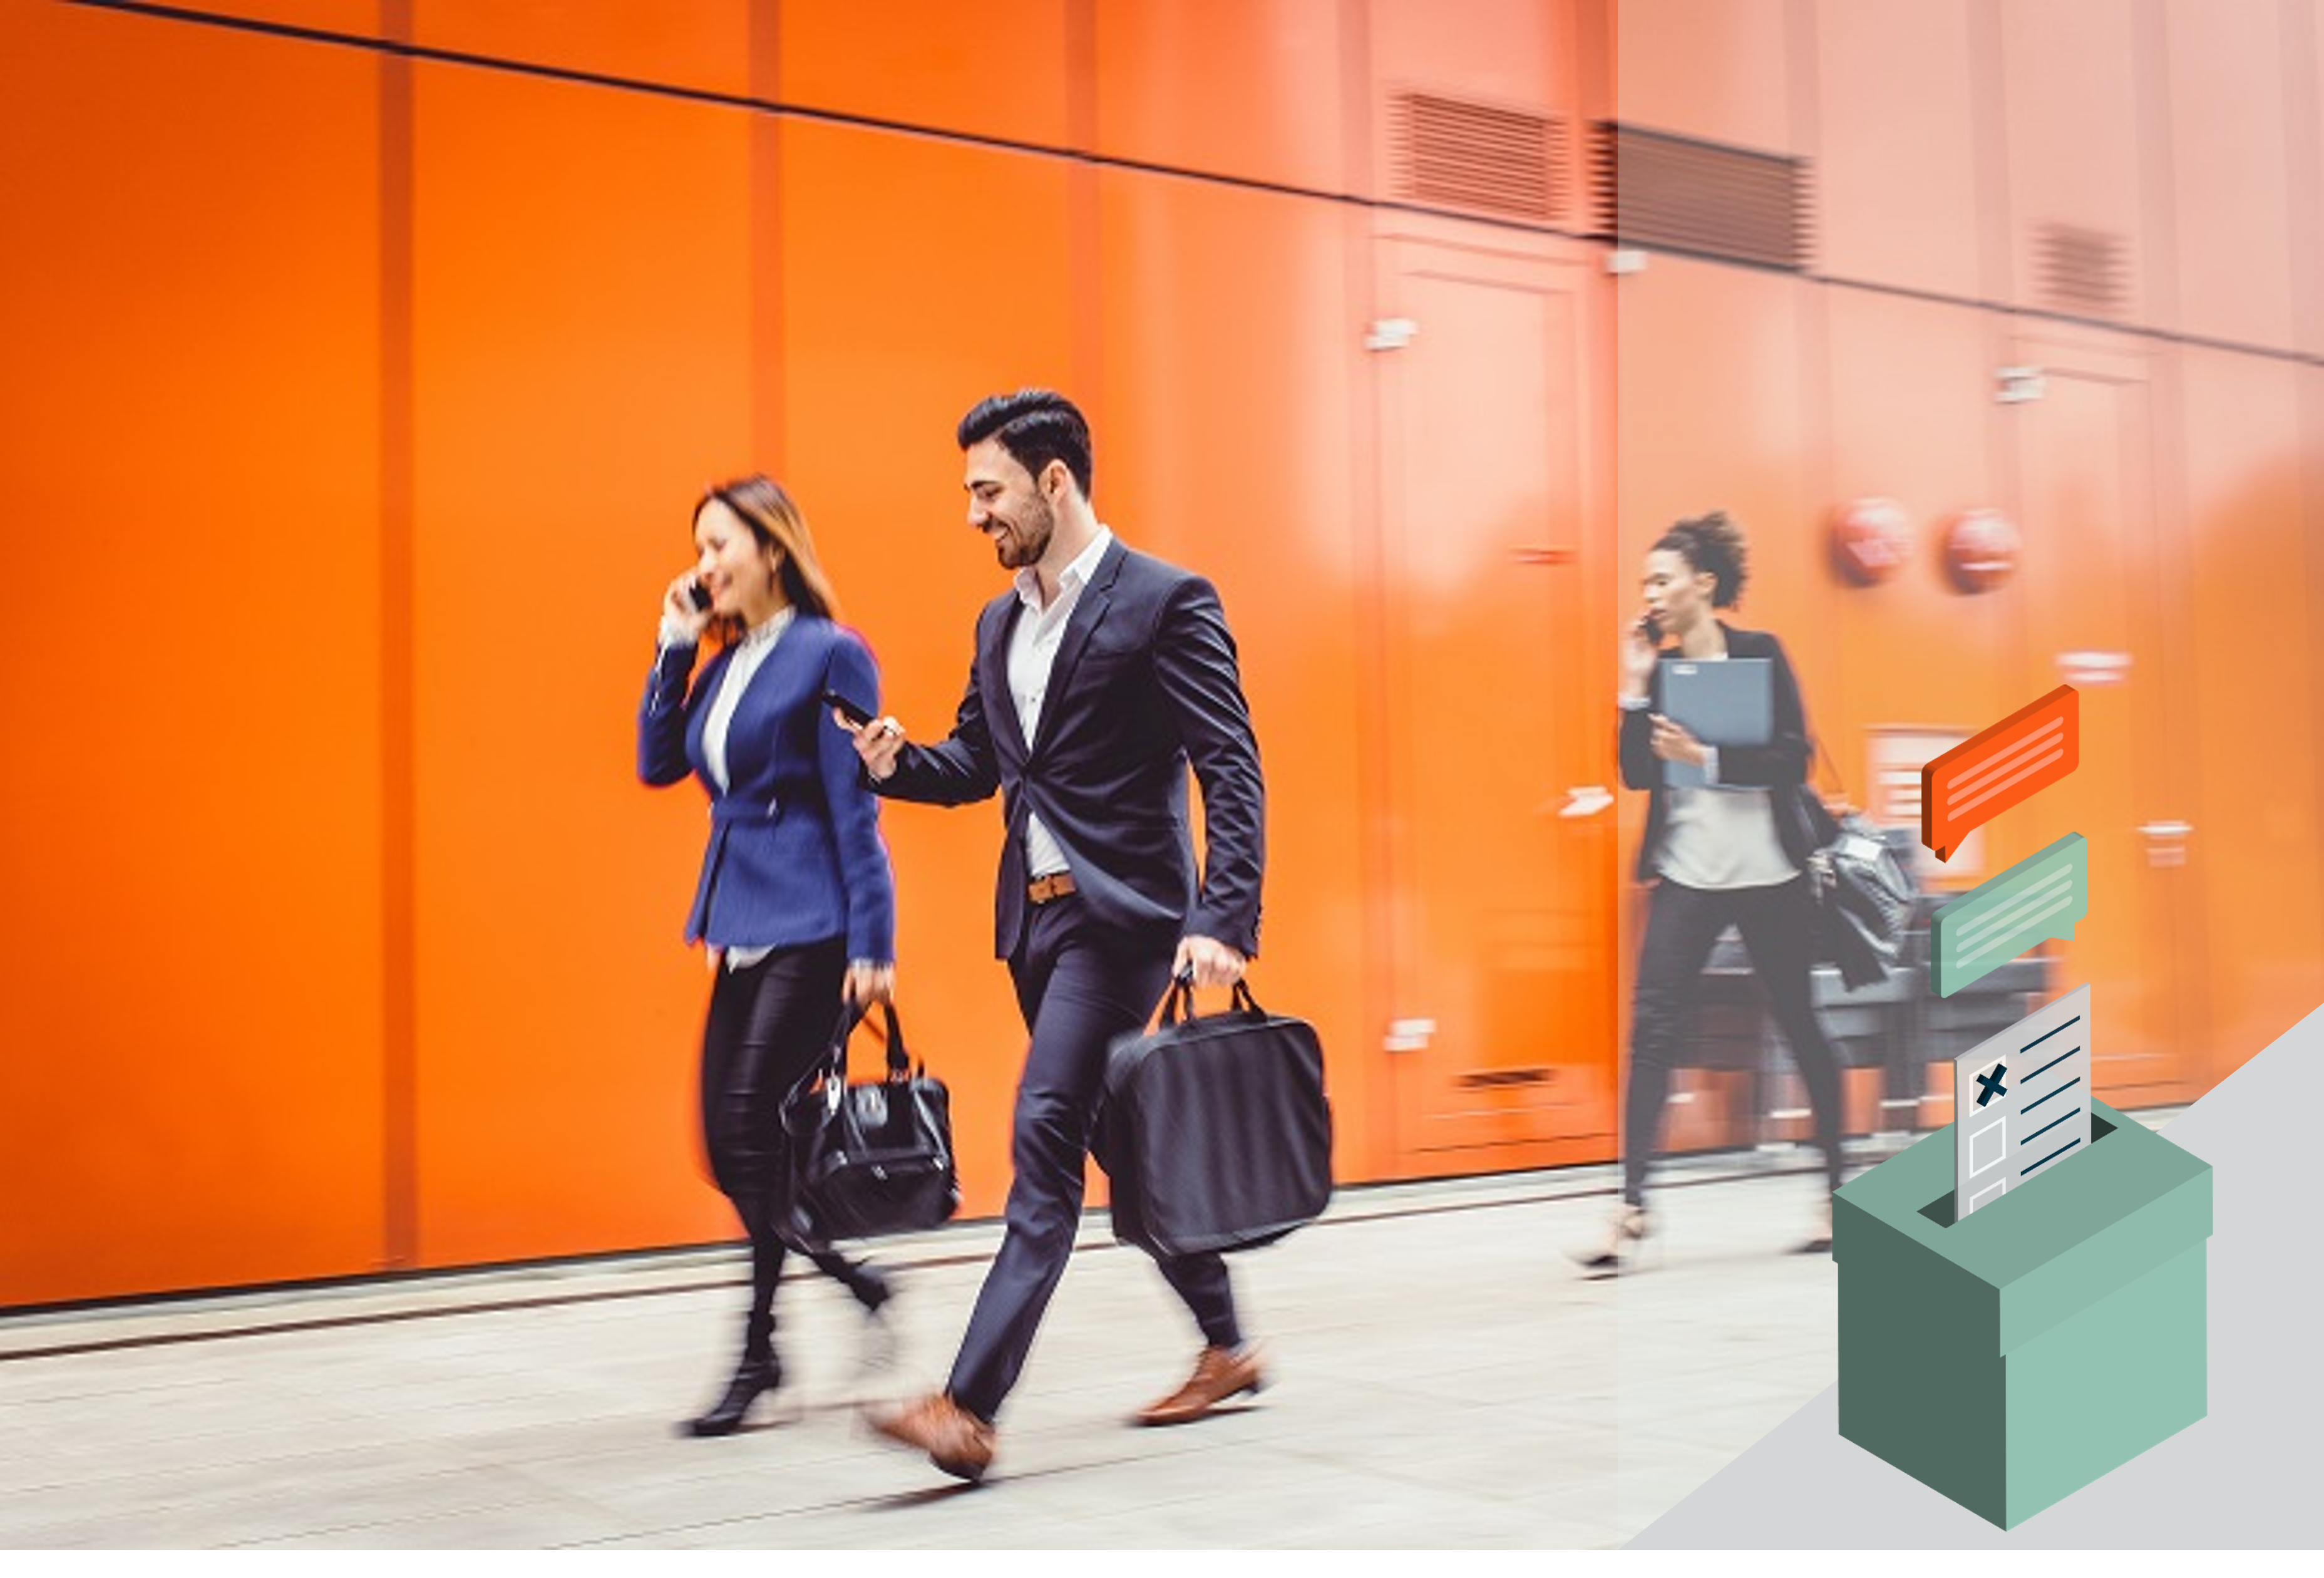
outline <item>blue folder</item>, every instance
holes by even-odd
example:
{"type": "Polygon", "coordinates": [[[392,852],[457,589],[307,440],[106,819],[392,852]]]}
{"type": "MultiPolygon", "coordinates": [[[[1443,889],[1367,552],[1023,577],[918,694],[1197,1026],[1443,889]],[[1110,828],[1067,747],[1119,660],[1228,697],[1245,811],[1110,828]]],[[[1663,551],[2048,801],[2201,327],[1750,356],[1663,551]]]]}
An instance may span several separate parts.
{"type": "MultiPolygon", "coordinates": [[[[1663,659],[1661,711],[1705,744],[1718,747],[1766,746],[1773,739],[1772,660],[1762,658],[1713,660],[1663,659]]],[[[1663,763],[1666,787],[1711,787],[1702,768],[1675,761],[1663,763]]]]}

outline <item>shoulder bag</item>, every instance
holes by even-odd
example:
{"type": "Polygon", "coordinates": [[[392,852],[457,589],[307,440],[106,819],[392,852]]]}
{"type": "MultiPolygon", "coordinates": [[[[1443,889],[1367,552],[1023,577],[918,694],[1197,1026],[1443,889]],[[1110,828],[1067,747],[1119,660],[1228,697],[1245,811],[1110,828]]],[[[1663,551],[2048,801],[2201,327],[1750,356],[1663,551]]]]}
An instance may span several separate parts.
{"type": "MultiPolygon", "coordinates": [[[[1842,813],[1836,817],[1813,789],[1803,785],[1799,791],[1816,845],[1808,858],[1808,871],[1818,906],[1817,955],[1836,965],[1848,990],[1853,991],[1882,980],[1897,965],[1915,896],[1915,882],[1896,850],[1868,818],[1842,801],[1842,813]]],[[[1839,772],[1818,740],[1818,750],[1836,780],[1839,772]]]]}

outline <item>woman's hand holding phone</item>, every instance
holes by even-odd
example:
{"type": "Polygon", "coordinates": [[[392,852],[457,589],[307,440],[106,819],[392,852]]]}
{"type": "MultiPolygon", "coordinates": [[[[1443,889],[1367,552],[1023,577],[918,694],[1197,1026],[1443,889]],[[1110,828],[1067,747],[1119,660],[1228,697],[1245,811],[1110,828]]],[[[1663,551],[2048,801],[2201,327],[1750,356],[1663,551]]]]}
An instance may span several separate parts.
{"type": "Polygon", "coordinates": [[[1649,611],[1627,628],[1620,656],[1620,664],[1626,694],[1642,698],[1648,694],[1652,674],[1658,659],[1662,632],[1656,617],[1649,611]]]}
{"type": "Polygon", "coordinates": [[[689,640],[698,640],[708,623],[710,597],[696,572],[689,570],[672,580],[666,590],[662,611],[663,623],[667,630],[684,632],[689,640]]]}

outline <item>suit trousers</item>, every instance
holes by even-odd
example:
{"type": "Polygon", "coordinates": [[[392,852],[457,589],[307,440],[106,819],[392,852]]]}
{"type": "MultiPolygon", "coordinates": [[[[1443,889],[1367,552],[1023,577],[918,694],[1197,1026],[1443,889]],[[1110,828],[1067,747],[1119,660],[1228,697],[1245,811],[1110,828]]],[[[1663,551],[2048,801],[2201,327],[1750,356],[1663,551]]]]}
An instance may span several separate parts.
{"type": "Polygon", "coordinates": [[[1818,913],[1810,884],[1804,876],[1779,885],[1715,891],[1686,887],[1665,878],[1654,889],[1636,978],[1630,1062],[1624,1109],[1623,1199],[1642,1206],[1647,1173],[1657,1149],[1673,1067],[1682,1063],[1692,1033],[1702,971],[1717,939],[1731,922],[1738,930],[1805,1084],[1831,1188],[1840,1183],[1840,1086],[1837,1055],[1812,1008],[1810,976],[1818,913]]]}
{"type": "Polygon", "coordinates": [[[780,1121],[783,1099],[825,1053],[839,1010],[846,959],[845,941],[836,938],[777,950],[762,960],[716,974],[704,1036],[701,1091],[704,1131],[714,1180],[735,1207],[752,1248],[752,1297],[745,1321],[744,1359],[770,1357],[774,1294],[788,1249],[797,1247],[827,1274],[843,1283],[866,1308],[877,1308],[888,1295],[884,1278],[867,1266],[846,1260],[817,1237],[795,1204],[789,1142],[780,1121]]]}
{"type": "MultiPolygon", "coordinates": [[[[1030,909],[1010,967],[1031,1040],[1016,1101],[1012,1138],[1013,1180],[1006,1205],[1004,1240],[981,1289],[946,1389],[957,1404],[987,1421],[992,1420],[1019,1378],[1047,1303],[1069,1259],[1085,1195],[1085,1163],[1110,1045],[1117,1036],[1144,1029],[1162,997],[1177,941],[1175,930],[1131,934],[1097,924],[1079,897],[1068,895],[1030,909]]],[[[1207,1343],[1231,1348],[1241,1343],[1227,1269],[1219,1254],[1157,1259],[1163,1276],[1193,1314],[1207,1343]]]]}

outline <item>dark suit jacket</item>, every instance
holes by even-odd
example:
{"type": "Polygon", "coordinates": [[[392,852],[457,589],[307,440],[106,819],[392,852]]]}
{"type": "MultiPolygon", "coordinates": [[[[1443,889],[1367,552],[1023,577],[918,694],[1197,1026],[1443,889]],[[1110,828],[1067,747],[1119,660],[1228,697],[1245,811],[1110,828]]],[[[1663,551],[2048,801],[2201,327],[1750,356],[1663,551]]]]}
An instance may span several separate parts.
{"type": "Polygon", "coordinates": [[[879,706],[878,673],[858,636],[826,619],[796,615],[745,688],[729,725],[726,754],[730,788],[722,794],[707,772],[702,741],[706,715],[733,651],[722,650],[687,687],[696,653],[693,646],[665,648],[650,676],[638,724],[639,773],[645,782],[661,787],[696,774],[712,798],[712,826],[685,936],[722,947],[789,946],[844,936],[851,960],[892,962],[895,905],[891,866],[878,828],[878,804],[860,784],[860,763],[850,740],[818,698],[826,687],[871,709],[879,706]]]}
{"type": "MultiPolygon", "coordinates": [[[[1803,801],[1812,751],[1797,680],[1779,641],[1770,633],[1729,628],[1721,622],[1730,658],[1772,658],[1772,736],[1765,747],[1720,747],[1718,770],[1721,783],[1768,788],[1778,840],[1795,867],[1802,869],[1817,844],[1809,813],[1803,801]]],[[[1666,824],[1668,798],[1663,783],[1662,761],[1652,752],[1650,713],[1662,710],[1662,669],[1659,663],[1650,684],[1648,706],[1622,712],[1618,737],[1620,768],[1625,787],[1650,790],[1647,819],[1635,866],[1637,881],[1653,881],[1666,824]]]]}
{"type": "Polygon", "coordinates": [[[955,806],[1001,793],[1006,832],[996,886],[995,953],[1009,957],[1020,935],[1027,898],[1024,838],[1028,814],[1037,812],[1061,847],[1088,913],[1108,926],[1204,935],[1256,955],[1264,857],[1264,784],[1232,641],[1216,593],[1205,579],[1127,548],[1117,539],[1106,550],[1071,614],[1056,656],[1035,740],[1024,740],[1008,680],[1008,645],[1023,605],[1013,588],[988,603],[978,619],[973,662],[951,734],[937,744],[905,746],[893,774],[874,788],[890,798],[955,806]],[[1208,867],[1198,887],[1188,826],[1185,780],[1190,761],[1204,793],[1208,867]]]}

